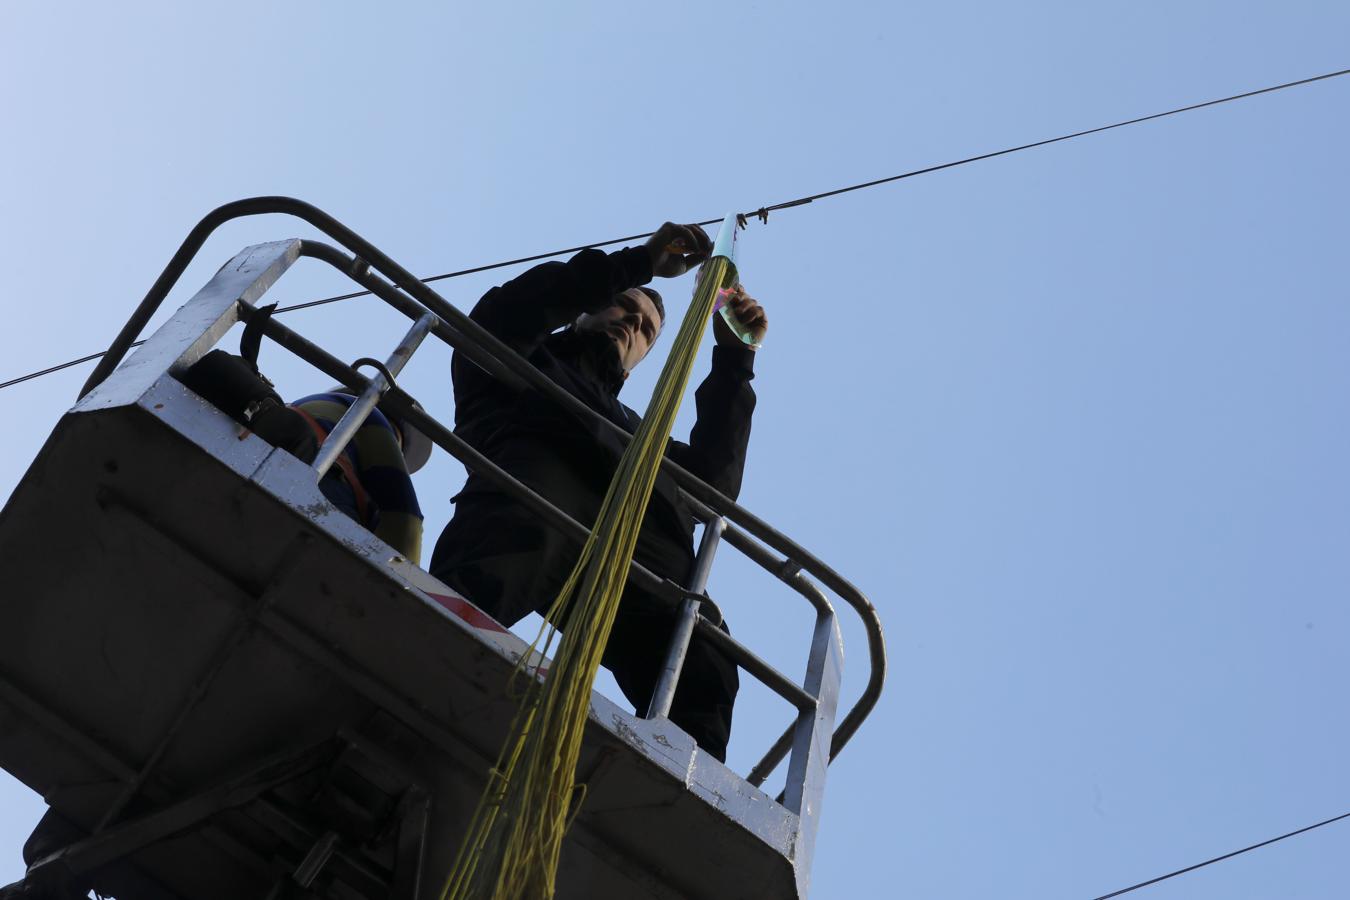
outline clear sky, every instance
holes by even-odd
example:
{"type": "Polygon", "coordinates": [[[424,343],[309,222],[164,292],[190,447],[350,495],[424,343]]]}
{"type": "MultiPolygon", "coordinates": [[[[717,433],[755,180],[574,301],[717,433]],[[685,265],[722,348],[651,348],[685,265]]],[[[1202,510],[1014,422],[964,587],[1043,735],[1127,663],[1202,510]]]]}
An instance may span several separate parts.
{"type": "MultiPolygon", "coordinates": [[[[1089,898],[1350,809],[1344,688],[1350,677],[1350,446],[1346,243],[1350,188],[1350,76],[785,210],[745,233],[742,276],[773,320],[755,383],[760,399],[742,501],[835,566],[873,598],[886,624],[893,666],[880,707],[831,771],[814,877],[816,898],[1089,898]]],[[[1350,66],[1350,7],[1342,2],[721,3],[279,4],[9,3],[0,30],[0,244],[6,252],[0,381],[105,347],[193,223],[219,203],[254,194],[292,194],[336,214],[415,272],[426,275],[720,215],[1058,134],[1350,66]]],[[[1131,895],[1236,900],[1344,897],[1350,879],[1350,820],[1131,895]]],[[[803,665],[809,618],[792,597],[733,564],[711,583],[738,636],[792,673],[803,665]]],[[[87,365],[1,391],[0,497],[7,496],[90,370],[87,365]]],[[[346,358],[386,355],[406,323],[368,298],[292,315],[288,323],[346,358]]],[[[271,216],[222,228],[167,305],[173,309],[243,245],[312,233],[297,222],[271,216]]],[[[0,884],[21,875],[18,846],[40,814],[41,799],[0,772],[0,884]]],[[[785,705],[746,689],[729,760],[744,772],[788,719],[785,705]]],[[[451,419],[447,351],[425,349],[402,381],[434,414],[451,419]]],[[[431,537],[440,532],[463,472],[442,458],[417,477],[431,537]]],[[[343,280],[303,262],[275,288],[290,303],[344,291],[343,280]]],[[[262,364],[288,394],[312,390],[322,378],[265,346],[262,364]]],[[[442,294],[464,309],[508,271],[441,283],[442,294]]],[[[866,674],[861,631],[847,629],[847,696],[855,697],[866,674]]],[[[629,405],[644,406],[657,366],[624,389],[629,405]]],[[[677,314],[693,285],[688,278],[660,285],[677,314]]]]}

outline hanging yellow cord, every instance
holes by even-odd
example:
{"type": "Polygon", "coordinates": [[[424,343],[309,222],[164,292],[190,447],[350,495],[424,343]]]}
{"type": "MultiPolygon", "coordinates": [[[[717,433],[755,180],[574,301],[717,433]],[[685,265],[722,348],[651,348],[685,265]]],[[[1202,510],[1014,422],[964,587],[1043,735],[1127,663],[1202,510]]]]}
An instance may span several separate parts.
{"type": "Polygon", "coordinates": [[[643,517],[691,370],[719,291],[737,280],[734,261],[735,217],[729,215],[721,226],[712,257],[701,269],[693,299],[658,381],[645,417],[621,460],[577,564],[546,615],[547,622],[524,660],[524,689],[512,728],[489,778],[442,893],[442,900],[540,900],[553,897],[562,840],[582,797],[575,776],[593,684],[620,603],[643,517]],[[556,623],[560,624],[563,637],[545,679],[538,677],[539,664],[557,634],[556,623]]]}

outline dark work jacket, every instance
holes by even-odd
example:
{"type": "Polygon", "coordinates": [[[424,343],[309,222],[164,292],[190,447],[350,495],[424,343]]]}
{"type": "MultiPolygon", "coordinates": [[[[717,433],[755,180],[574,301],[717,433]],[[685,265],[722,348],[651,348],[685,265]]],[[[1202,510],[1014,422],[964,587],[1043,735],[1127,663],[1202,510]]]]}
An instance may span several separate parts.
{"type": "MultiPolygon", "coordinates": [[[[541,372],[609,420],[632,433],[641,418],[616,398],[623,381],[616,350],[607,335],[555,331],[582,314],[608,308],[617,293],[647,283],[652,275],[647,251],[639,246],[608,254],[598,250],[584,250],[566,263],[548,262],[485,294],[469,315],[535,365],[541,372]]],[[[504,469],[588,527],[592,526],[625,447],[607,428],[580,419],[534,389],[517,390],[489,375],[458,352],[452,362],[458,434],[504,469]]],[[[456,500],[456,513],[433,553],[431,571],[508,625],[532,609],[547,606],[570,570],[580,546],[548,529],[537,515],[493,487],[486,479],[473,473],[456,500]]],[[[710,373],[696,392],[697,419],[688,443],[670,440],[667,456],[731,498],[739,494],[754,405],[752,352],[744,348],[716,346],[710,373]]],[[[668,475],[659,474],[639,538],[636,558],[661,576],[685,582],[693,559],[693,519],[668,475]]]]}

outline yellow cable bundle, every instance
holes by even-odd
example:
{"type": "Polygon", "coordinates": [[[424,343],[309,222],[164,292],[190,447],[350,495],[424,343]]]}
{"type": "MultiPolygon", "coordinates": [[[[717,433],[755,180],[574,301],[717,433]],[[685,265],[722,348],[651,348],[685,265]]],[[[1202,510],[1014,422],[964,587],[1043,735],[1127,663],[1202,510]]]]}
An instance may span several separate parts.
{"type": "MultiPolygon", "coordinates": [[[[530,654],[520,663],[528,677],[512,729],[493,769],[442,893],[442,900],[542,900],[553,897],[561,844],[573,813],[568,812],[578,791],[575,776],[593,684],[620,603],[643,517],[701,340],[720,290],[737,280],[734,261],[735,216],[728,216],[721,226],[711,259],[701,269],[693,299],[658,381],[646,415],[621,460],[580,558],[546,616],[549,623],[564,621],[562,641],[544,680],[537,676],[538,655],[530,654]]],[[[532,649],[545,653],[556,637],[557,627],[546,623],[532,649]]]]}

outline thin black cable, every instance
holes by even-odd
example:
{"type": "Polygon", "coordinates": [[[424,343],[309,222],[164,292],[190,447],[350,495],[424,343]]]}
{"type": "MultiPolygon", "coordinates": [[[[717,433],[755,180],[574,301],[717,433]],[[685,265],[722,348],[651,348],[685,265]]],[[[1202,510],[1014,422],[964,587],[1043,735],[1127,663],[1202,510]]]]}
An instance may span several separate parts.
{"type": "Polygon", "coordinates": [[[1350,68],[1338,71],[1177,108],[1168,111],[1135,118],[1111,124],[1000,150],[829,191],[805,197],[783,204],[768,207],[763,211],[771,211],[788,206],[799,205],[816,200],[983,160],[1140,123],[1311,83],[1350,74],[1350,68]]]}
{"type": "Polygon", "coordinates": [[[1205,861],[1092,899],[1095,900],[1108,900],[1142,888],[1242,854],[1349,817],[1350,811],[1323,821],[1288,833],[1205,861]]]}
{"type": "MultiPolygon", "coordinates": [[[[4,389],[17,384],[40,377],[86,362],[95,360],[105,355],[106,351],[96,353],[63,363],[0,383],[0,390],[4,389]]],[[[141,341],[131,346],[138,346],[145,341],[141,341]]]]}
{"type": "MultiPolygon", "coordinates": [[[[765,223],[770,212],[808,204],[814,201],[951,168],[1123,127],[1350,74],[1350,68],[1173,109],[1166,111],[965,158],[770,205],[740,215],[742,221],[750,217],[759,217],[765,223]]],[[[587,249],[603,247],[649,237],[655,232],[647,232],[508,260],[422,278],[423,284],[559,256],[587,249]]],[[[0,383],[0,390],[19,383],[102,357],[105,353],[97,353],[0,383]]],[[[371,291],[359,291],[277,308],[276,313],[300,310],[367,295],[371,291]]],[[[701,226],[715,224],[721,221],[720,217],[695,223],[701,226]]]]}

